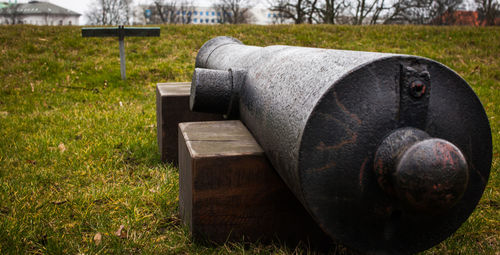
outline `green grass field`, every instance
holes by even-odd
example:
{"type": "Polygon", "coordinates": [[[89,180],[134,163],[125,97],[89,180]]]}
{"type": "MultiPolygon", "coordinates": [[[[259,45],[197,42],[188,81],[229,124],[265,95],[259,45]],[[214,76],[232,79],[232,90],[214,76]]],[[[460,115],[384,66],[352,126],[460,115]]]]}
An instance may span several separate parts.
{"type": "Polygon", "coordinates": [[[276,44],[411,54],[432,58],[452,68],[468,81],[481,100],[488,114],[493,133],[494,155],[492,169],[488,185],[479,206],[466,223],[451,238],[422,254],[500,254],[500,28],[385,26],[249,26],[162,26],[161,38],[126,38],[128,83],[120,81],[118,43],[114,38],[81,38],[80,27],[0,26],[0,254],[40,253],[45,254],[70,254],[193,253],[283,254],[307,252],[299,248],[287,248],[280,245],[233,243],[217,246],[191,242],[186,230],[180,224],[177,216],[178,175],[176,169],[160,162],[156,144],[155,89],[156,82],[190,81],[197,51],[204,42],[218,35],[234,36],[246,44],[262,46],[276,44]],[[116,233],[122,224],[123,231],[116,233]]]}

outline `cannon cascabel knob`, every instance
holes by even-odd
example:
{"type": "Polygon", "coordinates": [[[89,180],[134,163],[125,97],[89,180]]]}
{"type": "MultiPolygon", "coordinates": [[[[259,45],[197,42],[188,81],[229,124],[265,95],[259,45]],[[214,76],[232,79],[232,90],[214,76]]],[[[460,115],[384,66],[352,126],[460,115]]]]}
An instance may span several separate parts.
{"type": "Polygon", "coordinates": [[[452,207],[463,195],[466,189],[469,175],[466,159],[460,150],[453,144],[442,139],[431,138],[425,132],[412,128],[403,128],[393,132],[383,141],[376,152],[374,169],[380,186],[387,193],[400,201],[402,205],[410,210],[426,212],[433,214],[441,213],[452,207]]]}

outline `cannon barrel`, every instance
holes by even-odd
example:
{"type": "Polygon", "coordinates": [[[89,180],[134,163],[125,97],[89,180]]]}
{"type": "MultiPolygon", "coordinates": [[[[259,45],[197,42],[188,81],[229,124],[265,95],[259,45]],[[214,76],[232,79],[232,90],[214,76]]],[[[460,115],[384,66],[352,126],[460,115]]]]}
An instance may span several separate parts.
{"type": "Polygon", "coordinates": [[[418,56],[283,46],[258,47],[246,45],[231,37],[217,37],[205,43],[197,55],[191,90],[190,107],[194,111],[223,113],[231,118],[239,117],[252,133],[281,177],[324,231],[332,238],[360,251],[376,254],[404,254],[417,252],[432,247],[454,233],[472,212],[480,199],[489,177],[492,153],[491,132],[487,116],[479,100],[467,83],[451,69],[435,61],[418,56]]]}

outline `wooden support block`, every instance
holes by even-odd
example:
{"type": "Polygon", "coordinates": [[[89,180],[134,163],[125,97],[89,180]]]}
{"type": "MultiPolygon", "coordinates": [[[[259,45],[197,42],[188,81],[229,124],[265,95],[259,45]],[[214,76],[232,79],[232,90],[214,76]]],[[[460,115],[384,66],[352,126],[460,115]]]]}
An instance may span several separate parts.
{"type": "Polygon", "coordinates": [[[181,122],[197,121],[222,120],[222,115],[218,114],[197,113],[189,111],[190,82],[185,82],[181,83],[158,83],[156,91],[157,137],[162,162],[171,162],[177,167],[178,153],[178,141],[177,134],[178,124],[181,122]]]}
{"type": "Polygon", "coordinates": [[[179,124],[179,184],[180,188],[179,203],[180,214],[184,223],[188,225],[194,238],[207,238],[213,242],[222,243],[228,240],[267,241],[277,238],[281,241],[294,245],[301,241],[312,246],[318,247],[325,244],[330,244],[330,239],[326,237],[300,203],[284,183],[269,163],[262,149],[242,123],[237,121],[195,122],[179,124]]]}

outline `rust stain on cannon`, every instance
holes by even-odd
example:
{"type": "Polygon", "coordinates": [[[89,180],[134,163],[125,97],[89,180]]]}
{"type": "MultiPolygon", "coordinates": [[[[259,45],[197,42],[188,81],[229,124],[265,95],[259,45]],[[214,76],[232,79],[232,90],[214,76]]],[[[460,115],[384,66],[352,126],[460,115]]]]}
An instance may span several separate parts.
{"type": "Polygon", "coordinates": [[[356,142],[357,135],[356,134],[352,134],[352,137],[349,139],[343,140],[339,143],[334,145],[330,145],[326,146],[324,142],[320,142],[316,149],[321,151],[328,150],[337,150],[348,144],[351,144],[356,142]]]}
{"type": "MultiPolygon", "coordinates": [[[[334,117],[330,114],[322,113],[317,114],[329,120],[333,120],[338,123],[345,128],[345,132],[347,133],[350,138],[349,139],[345,139],[334,145],[329,145],[327,146],[324,142],[320,142],[316,148],[321,151],[326,150],[337,150],[348,144],[356,143],[357,137],[357,133],[353,131],[349,124],[347,124],[334,117]]],[[[339,100],[336,92],[333,92],[336,104],[342,111],[344,113],[348,115],[350,120],[354,120],[356,123],[356,127],[362,124],[361,119],[355,114],[350,112],[339,100]]]]}
{"type": "MultiPolygon", "coordinates": [[[[345,139],[334,145],[327,145],[322,141],[320,141],[318,146],[316,146],[316,149],[321,151],[328,150],[337,150],[348,144],[352,144],[356,142],[357,138],[357,134],[350,128],[348,124],[346,124],[329,114],[322,113],[318,113],[318,115],[325,119],[332,120],[336,122],[340,125],[345,128],[345,131],[349,137],[349,139],[345,139]]],[[[360,123],[360,121],[358,118],[358,122],[360,123]]]]}
{"type": "Polygon", "coordinates": [[[308,171],[313,172],[320,172],[331,168],[336,166],[336,163],[335,162],[331,162],[326,165],[318,168],[311,169],[308,171]]]}
{"type": "Polygon", "coordinates": [[[363,180],[365,170],[368,162],[369,160],[368,156],[367,158],[365,158],[361,166],[359,173],[359,184],[361,191],[362,193],[364,189],[363,183],[364,179],[363,180]]]}
{"type": "Polygon", "coordinates": [[[336,104],[341,108],[343,112],[347,114],[353,119],[357,122],[358,125],[361,125],[362,121],[361,120],[357,115],[350,112],[339,100],[337,94],[338,93],[334,91],[334,96],[336,104]]]}

